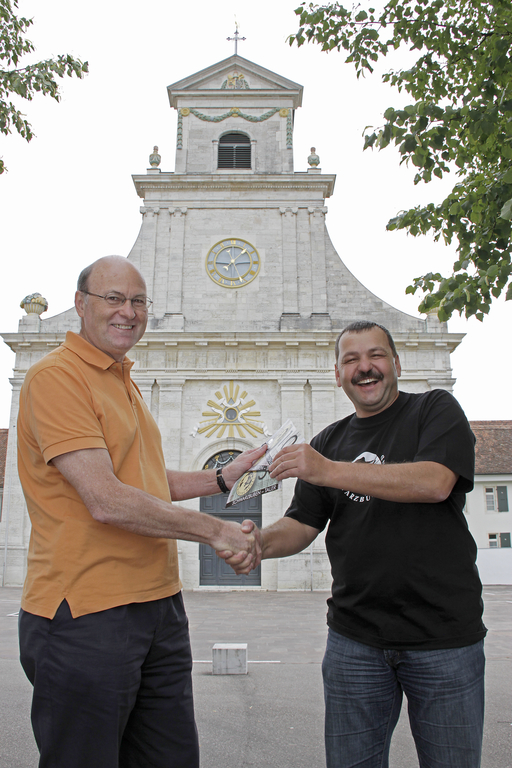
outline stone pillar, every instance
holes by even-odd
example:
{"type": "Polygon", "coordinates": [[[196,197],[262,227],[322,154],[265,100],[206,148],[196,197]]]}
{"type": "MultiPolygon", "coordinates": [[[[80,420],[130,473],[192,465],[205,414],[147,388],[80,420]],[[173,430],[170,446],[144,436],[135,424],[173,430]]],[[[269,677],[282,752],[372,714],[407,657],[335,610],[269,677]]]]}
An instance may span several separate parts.
{"type": "Polygon", "coordinates": [[[334,374],[329,373],[325,377],[319,378],[310,378],[309,383],[311,387],[312,407],[312,433],[315,435],[335,420],[335,403],[334,399],[336,392],[336,387],[334,378],[334,374]]]}
{"type": "Polygon", "coordinates": [[[298,295],[297,290],[298,286],[297,259],[297,218],[298,208],[280,208],[282,227],[282,258],[283,280],[283,313],[288,314],[294,314],[298,313],[298,295]]]}
{"type": "Polygon", "coordinates": [[[0,524],[1,563],[2,563],[0,583],[3,586],[18,586],[23,583],[26,571],[26,559],[31,527],[24,497],[18,475],[17,466],[17,436],[16,425],[19,407],[19,398],[21,386],[23,382],[23,378],[14,378],[10,380],[13,390],[10,416],[2,510],[2,518],[0,524]]]}
{"type": "Polygon", "coordinates": [[[187,207],[170,209],[169,210],[171,216],[170,239],[169,266],[168,278],[166,288],[167,300],[166,315],[181,315],[182,309],[183,274],[185,241],[185,219],[187,212],[187,207]]]}
{"type": "Polygon", "coordinates": [[[300,208],[297,219],[297,258],[298,270],[297,274],[299,297],[298,295],[299,306],[299,310],[302,317],[309,318],[312,312],[314,311],[312,297],[312,285],[313,255],[311,250],[312,244],[310,230],[310,213],[306,208],[300,208]]]}
{"type": "Polygon", "coordinates": [[[154,418],[156,419],[155,413],[153,412],[152,405],[152,388],[155,382],[155,378],[153,375],[145,376],[138,376],[136,371],[132,371],[132,377],[139,389],[147,406],[151,411],[154,418]]]}
{"type": "Polygon", "coordinates": [[[169,220],[170,212],[168,208],[161,208],[157,218],[154,248],[154,268],[153,283],[150,297],[153,301],[152,312],[155,318],[163,318],[167,309],[167,297],[166,293],[169,280],[170,262],[169,246],[170,240],[168,233],[170,224],[169,220]]]}
{"type": "MultiPolygon", "coordinates": [[[[325,378],[310,379],[312,411],[311,418],[313,436],[317,434],[329,424],[336,420],[335,411],[336,402],[335,398],[338,393],[333,374],[329,373],[325,378]]],[[[308,550],[307,566],[311,589],[329,589],[331,584],[330,567],[325,547],[325,530],[318,536],[308,550]]]]}
{"type": "Polygon", "coordinates": [[[158,424],[161,432],[164,455],[167,467],[174,469],[179,469],[181,460],[182,408],[183,388],[185,384],[185,379],[170,379],[159,378],[157,382],[159,390],[158,424]]]}
{"type": "Polygon", "coordinates": [[[304,390],[306,382],[303,380],[286,379],[279,379],[280,392],[281,394],[281,424],[289,418],[299,430],[303,433],[304,429],[304,411],[305,407],[304,390]]]}
{"type": "Polygon", "coordinates": [[[310,227],[311,249],[312,258],[311,265],[312,272],[311,276],[312,292],[313,314],[323,314],[327,313],[327,286],[326,263],[325,240],[326,236],[325,227],[325,214],[328,208],[314,208],[310,207],[308,210],[310,217],[310,227]]]}
{"type": "MultiPolygon", "coordinates": [[[[284,423],[287,419],[291,419],[296,428],[304,435],[305,421],[305,380],[295,380],[291,378],[288,378],[279,380],[281,399],[281,423],[284,423]]],[[[281,491],[282,495],[281,510],[277,517],[281,516],[287,508],[292,498],[295,482],[287,480],[283,484],[281,491]]]]}
{"type": "Polygon", "coordinates": [[[143,206],[139,209],[143,216],[143,223],[140,236],[141,246],[140,269],[146,281],[147,286],[153,291],[154,287],[155,254],[156,248],[157,226],[158,218],[160,211],[158,207],[143,206]]]}

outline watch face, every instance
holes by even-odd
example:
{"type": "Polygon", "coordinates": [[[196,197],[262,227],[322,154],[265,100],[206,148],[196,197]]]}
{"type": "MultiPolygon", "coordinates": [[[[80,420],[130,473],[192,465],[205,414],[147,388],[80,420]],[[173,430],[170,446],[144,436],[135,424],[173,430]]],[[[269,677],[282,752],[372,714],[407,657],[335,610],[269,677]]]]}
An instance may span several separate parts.
{"type": "Polygon", "coordinates": [[[249,242],[239,239],[224,239],[211,248],[206,259],[206,265],[207,273],[214,282],[226,288],[239,288],[251,282],[258,274],[260,267],[260,258],[255,248],[249,242]]]}

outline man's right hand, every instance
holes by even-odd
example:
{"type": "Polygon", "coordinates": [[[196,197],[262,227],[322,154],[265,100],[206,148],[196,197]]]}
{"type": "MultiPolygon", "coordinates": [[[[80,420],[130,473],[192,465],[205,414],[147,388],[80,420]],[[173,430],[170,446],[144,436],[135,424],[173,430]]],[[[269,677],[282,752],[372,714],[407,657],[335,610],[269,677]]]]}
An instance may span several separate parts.
{"type": "Polygon", "coordinates": [[[254,559],[251,553],[247,553],[244,557],[244,551],[236,552],[232,549],[216,550],[216,554],[232,567],[237,575],[245,575],[255,568],[261,563],[263,543],[261,530],[257,528],[254,522],[250,520],[244,520],[240,527],[241,531],[248,537],[254,539],[257,555],[254,559]]]}
{"type": "Polygon", "coordinates": [[[261,545],[261,532],[252,521],[246,520],[241,524],[224,520],[220,536],[213,541],[211,545],[215,550],[217,555],[226,561],[235,571],[236,575],[247,574],[260,564],[262,552],[261,545]]]}

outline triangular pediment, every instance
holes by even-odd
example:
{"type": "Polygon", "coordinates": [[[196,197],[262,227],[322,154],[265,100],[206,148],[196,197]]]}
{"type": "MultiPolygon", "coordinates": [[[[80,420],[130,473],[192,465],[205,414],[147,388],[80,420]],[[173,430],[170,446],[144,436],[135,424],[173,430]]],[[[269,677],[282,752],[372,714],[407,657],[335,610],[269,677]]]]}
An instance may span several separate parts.
{"type": "Polygon", "coordinates": [[[238,55],[234,55],[225,59],[168,86],[170,105],[177,108],[179,99],[183,98],[187,93],[196,95],[202,92],[210,95],[214,92],[234,92],[238,94],[249,91],[266,92],[272,91],[286,94],[294,97],[294,107],[301,106],[303,86],[238,55]]]}

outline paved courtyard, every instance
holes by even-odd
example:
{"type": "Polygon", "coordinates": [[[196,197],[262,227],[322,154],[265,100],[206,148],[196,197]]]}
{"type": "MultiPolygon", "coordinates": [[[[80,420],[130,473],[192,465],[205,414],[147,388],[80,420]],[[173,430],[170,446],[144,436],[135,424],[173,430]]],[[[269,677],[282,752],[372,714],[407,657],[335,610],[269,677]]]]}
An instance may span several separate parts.
{"type": "MultiPolygon", "coordinates": [[[[194,666],[193,672],[197,719],[201,742],[201,768],[324,768],[322,729],[323,703],[320,668],[326,637],[325,612],[326,592],[280,592],[199,591],[185,593],[185,601],[190,621],[194,666]],[[212,676],[211,671],[212,645],[217,642],[243,642],[248,644],[249,673],[241,676],[212,676]]],[[[487,667],[487,710],[482,768],[512,768],[512,587],[484,587],[485,623],[489,630],[486,645],[487,667]]],[[[21,589],[0,587],[0,768],[37,768],[37,754],[29,719],[31,688],[19,665],[17,643],[17,618],[21,589]]],[[[393,739],[390,768],[417,768],[418,762],[408,727],[405,706],[393,739]]]]}

